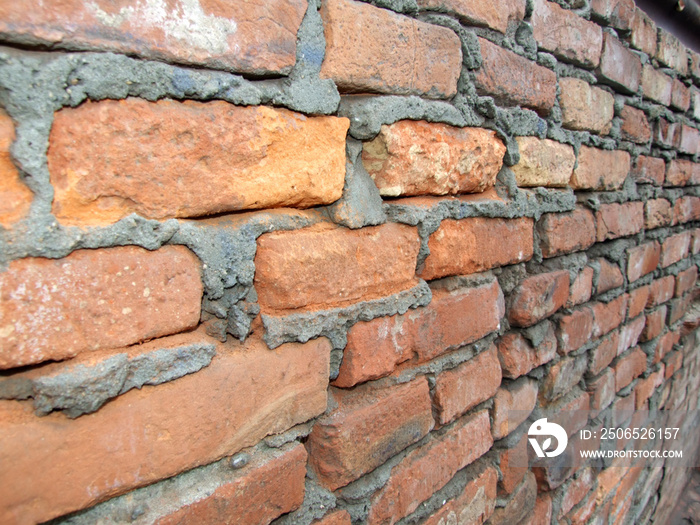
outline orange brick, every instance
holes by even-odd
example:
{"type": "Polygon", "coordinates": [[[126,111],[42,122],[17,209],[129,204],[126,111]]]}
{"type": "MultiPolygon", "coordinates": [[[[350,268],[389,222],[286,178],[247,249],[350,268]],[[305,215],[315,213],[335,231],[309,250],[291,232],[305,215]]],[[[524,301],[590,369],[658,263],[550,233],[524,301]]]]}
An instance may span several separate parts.
{"type": "Polygon", "coordinates": [[[628,318],[634,318],[644,311],[648,300],[651,288],[647,285],[629,292],[630,298],[628,308],[628,318]]]}
{"type": "Polygon", "coordinates": [[[536,499],[534,508],[530,517],[523,521],[521,525],[542,525],[551,523],[552,507],[552,503],[551,496],[546,493],[538,493],[536,499]]]}
{"type": "Polygon", "coordinates": [[[550,365],[540,387],[539,393],[541,405],[545,405],[563,396],[580,382],[587,367],[586,359],[582,356],[576,357],[564,357],[556,363],[550,365]]]}
{"type": "Polygon", "coordinates": [[[534,408],[537,400],[538,386],[536,382],[528,378],[523,377],[515,381],[503,385],[498,391],[495,397],[492,412],[493,425],[492,432],[494,439],[501,439],[515,430],[521,423],[527,419],[534,408]]]}
{"type": "Polygon", "coordinates": [[[432,98],[449,98],[455,94],[460,73],[462,58],[460,40],[454,32],[446,28],[426,23],[367,4],[350,0],[324,0],[320,11],[324,24],[326,43],[325,57],[320,73],[322,78],[331,78],[343,92],[377,92],[395,94],[422,94],[432,98]]]}
{"type": "Polygon", "coordinates": [[[255,285],[262,308],[278,310],[348,303],[392,294],[410,288],[418,283],[414,275],[419,246],[418,234],[415,228],[390,222],[381,226],[352,230],[323,224],[300,230],[268,233],[259,237],[255,263],[255,285]]]}
{"type": "Polygon", "coordinates": [[[595,474],[591,468],[587,468],[577,474],[576,478],[571,481],[566,487],[564,494],[559,507],[559,516],[560,518],[567,514],[572,508],[585,498],[588,493],[592,490],[595,482],[595,474]]]}
{"type": "Polygon", "coordinates": [[[635,410],[645,410],[647,406],[647,401],[658,387],[663,384],[665,373],[664,365],[662,363],[659,369],[655,372],[651,374],[646,378],[640,379],[635,387],[635,410]]]}
{"type": "Polygon", "coordinates": [[[676,297],[680,297],[689,291],[693,289],[697,281],[698,271],[696,266],[693,266],[679,273],[676,278],[676,285],[674,295],[676,297]]]}
{"type": "Polygon", "coordinates": [[[666,325],[667,307],[663,306],[646,315],[645,326],[643,331],[640,337],[640,341],[644,342],[652,340],[662,333],[666,325]]]}
{"type": "Polygon", "coordinates": [[[644,316],[639,316],[635,319],[619,328],[619,339],[617,353],[619,355],[632,346],[636,345],[644,329],[646,321],[644,316]]]}
{"type": "Polygon", "coordinates": [[[345,172],[345,138],[349,123],[348,119],[333,117],[309,117],[283,109],[237,106],[221,101],[204,102],[164,100],[153,102],[130,98],[118,101],[87,102],[76,108],[66,108],[56,113],[51,131],[48,166],[55,193],[52,211],[62,223],[79,225],[108,224],[134,213],[153,219],[176,217],[196,217],[238,210],[285,206],[306,207],[332,203],[342,195],[345,172]]]}
{"type": "Polygon", "coordinates": [[[528,471],[528,444],[527,435],[523,434],[517,444],[511,448],[501,449],[497,451],[497,456],[502,476],[499,482],[499,487],[508,494],[512,493],[520,483],[525,475],[528,471]]]}
{"type": "Polygon", "coordinates": [[[684,232],[673,235],[664,240],[662,244],[660,267],[665,268],[680,261],[688,256],[691,239],[691,232],[684,232]]]}
{"type": "Polygon", "coordinates": [[[645,217],[644,226],[647,229],[653,229],[670,225],[673,220],[673,208],[669,201],[663,198],[647,200],[644,204],[645,217]]]}
{"type": "Polygon", "coordinates": [[[15,139],[14,123],[4,110],[0,107],[0,225],[8,228],[14,223],[25,216],[29,210],[33,195],[27,186],[21,182],[18,171],[12,161],[9,148],[15,139]]]}
{"type": "Polygon", "coordinates": [[[624,284],[624,278],[620,269],[616,264],[611,263],[604,258],[597,259],[600,265],[600,270],[598,278],[598,282],[596,292],[599,294],[621,286],[624,284]]]}
{"type": "Polygon", "coordinates": [[[593,334],[596,338],[606,334],[621,324],[626,317],[628,297],[626,293],[607,303],[599,302],[592,305],[594,319],[593,334]]]}
{"type": "Polygon", "coordinates": [[[617,391],[629,385],[632,381],[646,370],[647,362],[647,356],[642,350],[637,347],[618,359],[613,368],[615,375],[615,387],[617,391]]]}
{"type": "Polygon", "coordinates": [[[620,117],[622,121],[620,131],[623,139],[642,144],[648,143],[651,139],[651,129],[646,116],[643,111],[626,105],[620,112],[620,117]]]}
{"type": "Polygon", "coordinates": [[[34,415],[30,404],[0,400],[0,418],[3,422],[3,438],[0,442],[0,480],[4,488],[0,496],[0,522],[9,523],[20,521],[42,522],[92,505],[107,498],[219,459],[254,444],[267,435],[281,432],[321,414],[326,408],[330,353],[330,344],[324,337],[305,344],[285,344],[272,351],[260,340],[251,337],[242,345],[238,343],[217,344],[216,355],[208,367],[172,382],[130,391],[104,405],[99,411],[71,420],[58,412],[39,418],[34,415]]]}
{"type": "Polygon", "coordinates": [[[386,388],[376,388],[366,385],[350,391],[331,390],[337,408],[323,417],[315,424],[306,444],[310,457],[309,462],[322,484],[332,490],[336,490],[375,468],[397,453],[427,434],[433,427],[430,397],[427,380],[422,377],[409,383],[386,388]]]}
{"type": "Polygon", "coordinates": [[[539,139],[535,137],[515,137],[518,144],[520,156],[518,163],[512,167],[518,186],[523,187],[534,187],[538,186],[555,187],[566,187],[569,183],[575,162],[575,155],[572,147],[549,139],[539,139]]]}
{"type": "Polygon", "coordinates": [[[534,474],[528,471],[523,481],[515,491],[504,507],[500,507],[496,508],[489,522],[492,525],[505,525],[523,522],[530,514],[534,508],[537,491],[537,483],[534,474]]]}
{"type": "Polygon", "coordinates": [[[299,507],[304,499],[307,454],[303,446],[299,444],[288,449],[282,454],[260,465],[249,464],[244,469],[241,476],[231,482],[218,487],[211,495],[190,504],[156,521],[156,525],[176,525],[187,523],[245,525],[252,523],[268,523],[278,517],[299,507]]]}
{"type": "Polygon", "coordinates": [[[657,267],[659,263],[661,251],[661,246],[656,240],[627,250],[628,257],[627,276],[629,282],[635,281],[641,277],[654,271],[657,267]]]}
{"type": "Polygon", "coordinates": [[[539,235],[542,255],[547,258],[587,249],[595,243],[596,230],[593,213],[585,208],[578,208],[572,212],[544,214],[537,224],[537,231],[539,235]]]}
{"type": "Polygon", "coordinates": [[[557,332],[557,336],[559,343],[559,348],[562,353],[567,353],[579,348],[589,340],[593,331],[593,311],[587,307],[583,307],[573,311],[569,314],[563,316],[559,319],[557,332]]]}
{"type": "Polygon", "coordinates": [[[604,33],[603,38],[603,49],[598,74],[603,81],[611,85],[617,89],[625,93],[636,93],[639,85],[642,67],[640,59],[620,43],[615,37],[608,33],[604,33]]]}
{"type": "Polygon", "coordinates": [[[434,403],[436,407],[440,424],[444,425],[465,413],[470,409],[495,395],[501,383],[501,370],[495,346],[491,346],[490,348],[470,360],[440,374],[435,378],[434,397],[434,403]]]}
{"type": "Polygon", "coordinates": [[[670,160],[667,165],[665,181],[665,186],[685,186],[692,176],[694,163],[686,160],[670,160]]]}
{"type": "Polygon", "coordinates": [[[509,378],[514,379],[526,374],[531,370],[548,362],[556,356],[557,342],[552,323],[547,323],[547,330],[542,340],[537,346],[533,346],[523,335],[518,332],[506,333],[498,342],[498,353],[503,376],[509,378]]]}
{"type": "Polygon", "coordinates": [[[617,150],[613,151],[603,150],[586,146],[582,146],[579,152],[578,165],[574,170],[570,185],[576,190],[595,190],[600,191],[615,190],[621,188],[630,170],[630,157],[629,153],[617,150]]]}
{"type": "Polygon", "coordinates": [[[186,247],[166,246],[154,251],[136,247],[120,247],[92,250],[79,250],[62,259],[27,258],[11,262],[7,271],[0,273],[0,350],[0,369],[39,363],[48,360],[62,360],[86,351],[130,345],[144,340],[180,332],[194,327],[199,323],[202,292],[199,261],[186,247]]]}
{"type": "Polygon", "coordinates": [[[641,202],[631,202],[622,204],[602,204],[596,214],[597,236],[597,241],[601,242],[606,240],[635,234],[642,230],[644,226],[644,204],[641,202]]]}
{"type": "Polygon", "coordinates": [[[589,367],[589,373],[592,375],[596,375],[603,371],[613,360],[618,355],[619,341],[619,334],[616,330],[607,337],[601,340],[597,347],[592,350],[589,367]]]}
{"type": "Polygon", "coordinates": [[[647,302],[647,307],[657,306],[668,301],[674,296],[675,284],[675,280],[674,276],[670,275],[653,281],[650,286],[650,293],[647,302]]]}
{"type": "Polygon", "coordinates": [[[488,412],[482,411],[458,423],[445,434],[435,438],[422,447],[412,451],[397,465],[392,469],[388,482],[372,499],[368,520],[368,524],[393,524],[412,512],[424,501],[441,488],[453,477],[455,473],[474,461],[488,451],[492,444],[488,412]]]}
{"type": "Polygon", "coordinates": [[[569,295],[569,273],[565,270],[561,270],[532,276],[524,279],[512,293],[510,299],[510,306],[508,316],[510,323],[515,326],[530,326],[553,314],[566,303],[569,295]]]}
{"type": "Polygon", "coordinates": [[[587,382],[587,389],[590,396],[590,407],[592,411],[592,417],[597,416],[603,410],[612,403],[615,398],[616,391],[615,384],[615,376],[611,368],[606,368],[600,376],[587,382]]]}
{"type": "Polygon", "coordinates": [[[483,26],[493,29],[502,33],[506,33],[509,23],[518,23],[525,17],[525,0],[504,0],[497,5],[479,2],[464,2],[460,0],[417,0],[417,4],[423,8],[449,12],[454,14],[472,25],[483,26]]]}
{"type": "Polygon", "coordinates": [[[430,237],[428,243],[430,254],[426,259],[424,268],[419,273],[420,277],[427,280],[453,275],[468,274],[487,270],[492,268],[529,260],[533,253],[533,220],[528,218],[515,219],[483,218],[479,217],[456,220],[447,219],[442,221],[440,227],[430,237]]]}
{"type": "Polygon", "coordinates": [[[673,224],[683,224],[690,221],[700,219],[700,198],[692,196],[683,196],[675,201],[673,212],[673,224]]]}
{"type": "Polygon", "coordinates": [[[566,306],[569,307],[578,305],[586,302],[591,298],[592,292],[592,283],[594,275],[593,267],[587,266],[579,273],[570,287],[570,296],[566,306]]]}
{"type": "Polygon", "coordinates": [[[313,522],[313,525],[351,525],[351,518],[349,512],[346,510],[339,510],[328,514],[321,519],[313,522]]]}
{"type": "Polygon", "coordinates": [[[612,127],[612,119],[614,115],[614,96],[599,88],[590,86],[588,82],[571,77],[559,78],[560,93],[559,97],[562,114],[562,125],[568,129],[588,131],[607,135],[612,127]]]}

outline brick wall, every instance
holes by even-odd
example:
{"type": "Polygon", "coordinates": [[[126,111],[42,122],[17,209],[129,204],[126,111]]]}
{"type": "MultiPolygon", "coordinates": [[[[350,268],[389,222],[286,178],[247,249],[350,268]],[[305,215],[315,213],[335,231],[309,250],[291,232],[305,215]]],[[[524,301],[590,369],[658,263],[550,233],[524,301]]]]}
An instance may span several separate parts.
{"type": "Polygon", "coordinates": [[[278,0],[259,2],[69,0],[52,5],[0,0],[0,523],[317,524],[664,524],[691,470],[644,462],[581,461],[563,466],[528,466],[527,428],[544,416],[564,426],[575,443],[583,430],[646,425],[642,410],[673,409],[687,466],[697,465],[700,385],[697,289],[700,233],[700,58],[635,7],[632,0],[500,0],[496,2],[441,0],[278,0]]]}

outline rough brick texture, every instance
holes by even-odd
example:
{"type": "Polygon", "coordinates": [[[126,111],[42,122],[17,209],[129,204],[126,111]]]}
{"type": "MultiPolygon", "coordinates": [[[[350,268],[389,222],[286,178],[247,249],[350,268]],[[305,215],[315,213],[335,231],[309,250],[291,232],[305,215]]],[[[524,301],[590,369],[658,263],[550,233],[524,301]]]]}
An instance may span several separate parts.
{"type": "Polygon", "coordinates": [[[505,34],[509,23],[519,22],[524,18],[526,2],[522,0],[506,0],[498,4],[455,0],[417,0],[417,4],[423,8],[440,11],[445,11],[456,14],[460,19],[478,26],[485,26],[505,34]]]}
{"type": "Polygon", "coordinates": [[[509,308],[508,319],[513,326],[530,326],[551,315],[565,304],[569,296],[569,275],[568,271],[563,270],[555,272],[541,274],[527,278],[515,289],[512,295],[512,301],[509,308]]]}
{"type": "Polygon", "coordinates": [[[560,92],[560,102],[564,126],[570,129],[594,132],[604,134],[608,133],[612,125],[614,98],[611,94],[599,88],[590,86],[587,82],[573,78],[563,78],[559,80],[560,92]]]}
{"type": "Polygon", "coordinates": [[[537,224],[537,230],[540,240],[540,248],[544,257],[552,257],[586,249],[594,244],[596,239],[596,234],[594,216],[590,211],[584,208],[578,208],[571,212],[555,214],[545,214],[537,224]]]}
{"type": "Polygon", "coordinates": [[[614,190],[620,188],[630,171],[630,155],[623,151],[611,151],[582,146],[579,152],[578,165],[575,169],[571,181],[571,186],[576,189],[601,190],[614,190]]]}
{"type": "Polygon", "coordinates": [[[613,204],[601,205],[600,209],[596,212],[597,241],[599,242],[624,236],[632,235],[641,231],[644,226],[644,210],[642,202],[632,202],[623,204],[613,204]]]}
{"type": "Polygon", "coordinates": [[[517,137],[520,156],[519,162],[512,168],[519,186],[524,187],[542,186],[555,187],[563,187],[568,185],[571,177],[576,159],[572,147],[547,139],[541,140],[534,137],[517,137]]]}
{"type": "Polygon", "coordinates": [[[10,147],[15,138],[14,123],[4,110],[0,109],[0,225],[9,228],[11,224],[24,217],[27,213],[31,204],[32,193],[26,185],[21,182],[18,171],[12,161],[10,154],[10,147]]]}
{"type": "Polygon", "coordinates": [[[608,33],[604,33],[603,38],[603,49],[599,67],[597,71],[600,79],[604,82],[609,84],[623,92],[630,93],[636,93],[639,86],[642,69],[642,65],[640,59],[620,43],[615,37],[608,33]]]}

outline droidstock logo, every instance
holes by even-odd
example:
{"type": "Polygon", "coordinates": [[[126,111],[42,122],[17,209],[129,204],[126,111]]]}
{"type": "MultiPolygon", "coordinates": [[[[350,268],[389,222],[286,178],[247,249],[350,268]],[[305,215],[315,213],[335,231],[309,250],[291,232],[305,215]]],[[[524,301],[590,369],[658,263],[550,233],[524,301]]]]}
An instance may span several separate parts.
{"type": "Polygon", "coordinates": [[[535,452],[539,458],[559,456],[565,449],[568,443],[568,437],[565,429],[556,423],[548,422],[545,417],[534,422],[529,428],[528,435],[541,437],[548,436],[540,445],[536,437],[530,437],[529,441],[535,452]],[[556,439],[557,445],[554,450],[548,450],[552,445],[552,436],[556,439]]]}

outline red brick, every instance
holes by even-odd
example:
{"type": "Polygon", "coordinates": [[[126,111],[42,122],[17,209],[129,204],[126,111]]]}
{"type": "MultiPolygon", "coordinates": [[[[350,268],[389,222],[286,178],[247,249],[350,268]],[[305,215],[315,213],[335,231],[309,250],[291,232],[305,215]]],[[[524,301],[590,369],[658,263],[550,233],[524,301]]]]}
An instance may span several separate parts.
{"type": "Polygon", "coordinates": [[[629,348],[637,344],[638,340],[644,329],[646,321],[645,316],[638,316],[635,320],[623,326],[619,330],[619,340],[617,352],[617,356],[621,354],[629,348]]]}
{"type": "Polygon", "coordinates": [[[693,127],[681,124],[680,141],[678,147],[678,151],[692,155],[697,154],[700,148],[700,131],[693,127]]]}
{"type": "Polygon", "coordinates": [[[645,410],[647,407],[647,402],[654,392],[664,381],[664,374],[665,370],[662,364],[660,369],[650,375],[646,378],[640,379],[635,387],[635,410],[645,410]]]}
{"type": "Polygon", "coordinates": [[[322,224],[300,230],[268,233],[259,237],[255,263],[255,286],[263,309],[289,309],[339,304],[380,297],[408,289],[418,284],[414,274],[419,247],[418,235],[415,228],[393,223],[385,225],[354,230],[322,224]]]}
{"type": "MultiPolygon", "coordinates": [[[[575,130],[589,131],[607,135],[611,129],[614,112],[614,96],[599,88],[590,86],[587,82],[571,77],[566,77],[559,80],[560,93],[559,97],[562,114],[562,122],[564,127],[575,130]]],[[[580,20],[580,18],[569,11],[565,11],[580,20]]],[[[561,9],[554,3],[549,4],[561,9]]]]}
{"type": "Polygon", "coordinates": [[[687,50],[678,38],[664,29],[659,28],[657,53],[656,58],[663,64],[674,69],[685,77],[688,71],[688,57],[687,50]]]}
{"type": "Polygon", "coordinates": [[[695,229],[693,230],[692,230],[691,253],[695,255],[695,254],[700,253],[700,229],[695,229]]]}
{"type": "Polygon", "coordinates": [[[597,347],[592,350],[589,367],[589,373],[592,375],[596,375],[602,372],[612,361],[618,354],[619,342],[619,334],[616,330],[607,337],[601,340],[597,347]]]}
{"type": "Polygon", "coordinates": [[[692,117],[696,120],[700,120],[700,91],[692,86],[690,90],[691,96],[692,117]]]}
{"type": "Polygon", "coordinates": [[[681,127],[680,123],[671,123],[660,117],[656,122],[653,133],[653,143],[666,148],[678,148],[680,144],[681,132],[681,127]]]}
{"type": "Polygon", "coordinates": [[[592,292],[592,283],[594,274],[594,270],[589,266],[587,266],[578,274],[570,288],[570,294],[569,299],[566,305],[567,308],[587,302],[591,298],[592,292]]]}
{"type": "Polygon", "coordinates": [[[477,92],[482,95],[493,96],[498,103],[510,106],[519,105],[535,110],[542,115],[547,115],[555,103],[556,97],[556,74],[552,71],[543,67],[508,50],[502,48],[482,38],[478,38],[483,62],[481,68],[476,72],[475,83],[477,92]]]}
{"type": "Polygon", "coordinates": [[[537,230],[540,240],[540,246],[543,257],[547,258],[587,249],[595,243],[595,225],[593,213],[586,209],[580,207],[573,211],[562,213],[552,213],[544,214],[537,224],[537,230]]]}
{"type": "Polygon", "coordinates": [[[691,178],[693,171],[693,164],[691,161],[681,160],[672,160],[667,165],[666,176],[665,181],[667,186],[685,186],[691,178]]]}
{"type": "Polygon", "coordinates": [[[440,424],[444,425],[462,415],[475,406],[495,395],[501,383],[501,370],[495,346],[491,346],[488,350],[450,370],[441,373],[435,378],[434,400],[440,424]]]}
{"type": "Polygon", "coordinates": [[[664,379],[669,380],[683,365],[683,353],[679,351],[675,351],[668,354],[665,359],[665,368],[664,379]]]}
{"type": "Polygon", "coordinates": [[[630,51],[623,46],[615,37],[607,33],[604,33],[603,40],[603,47],[598,74],[601,80],[624,92],[631,93],[636,93],[639,85],[642,67],[640,59],[630,51]]]}
{"type": "Polygon", "coordinates": [[[471,473],[464,489],[458,496],[447,502],[423,522],[423,525],[446,525],[454,523],[461,523],[473,525],[479,525],[485,522],[492,515],[495,506],[496,492],[496,486],[498,479],[498,475],[494,467],[483,464],[471,473]]]}
{"type": "Polygon", "coordinates": [[[40,418],[34,415],[31,404],[0,400],[0,418],[4,426],[0,455],[3,467],[0,473],[3,490],[0,496],[0,522],[41,522],[92,505],[104,499],[219,459],[255,444],[268,434],[278,433],[321,414],[326,409],[330,351],[328,339],[320,338],[305,344],[285,344],[272,351],[258,338],[250,338],[242,345],[229,339],[229,344],[217,344],[216,355],[209,366],[197,372],[157,386],[131,390],[106,404],[98,411],[72,420],[56,412],[40,418]]]}
{"type": "Polygon", "coordinates": [[[574,170],[570,185],[576,190],[615,190],[621,188],[630,170],[630,157],[629,153],[617,150],[611,151],[582,146],[579,152],[578,165],[574,170]]]}
{"type": "Polygon", "coordinates": [[[557,335],[559,343],[559,348],[562,353],[567,353],[577,349],[584,345],[591,337],[593,330],[593,311],[587,307],[583,307],[572,311],[570,314],[561,317],[558,324],[557,335]]]}
{"type": "Polygon", "coordinates": [[[499,484],[500,489],[509,494],[513,493],[528,471],[528,444],[527,435],[523,434],[519,441],[511,448],[501,449],[497,451],[498,464],[502,475],[499,484]]]}
{"type": "Polygon", "coordinates": [[[654,241],[627,250],[628,257],[627,276],[629,282],[635,281],[641,277],[654,271],[657,267],[659,263],[661,251],[661,247],[658,242],[654,241]]]}
{"type": "Polygon", "coordinates": [[[619,114],[622,121],[620,131],[623,139],[642,144],[647,143],[651,140],[651,128],[646,116],[643,111],[629,106],[625,105],[619,114]]]}
{"type": "Polygon", "coordinates": [[[515,491],[504,507],[497,507],[494,512],[489,522],[490,525],[508,525],[522,522],[528,517],[533,510],[537,493],[537,483],[533,472],[528,472],[525,476],[525,478],[515,491]]]}
{"type": "Polygon", "coordinates": [[[628,318],[633,319],[643,312],[647,304],[651,288],[648,284],[629,292],[628,318]]]}
{"type": "Polygon", "coordinates": [[[566,303],[569,295],[569,273],[565,269],[529,277],[522,281],[516,289],[511,294],[508,318],[511,324],[515,326],[530,326],[553,314],[566,303]]]}
{"type": "Polygon", "coordinates": [[[459,220],[446,219],[442,221],[439,228],[430,237],[428,243],[430,254],[427,258],[423,269],[419,273],[420,277],[427,280],[453,275],[474,273],[501,266],[529,260],[533,253],[533,220],[528,218],[515,219],[485,218],[478,217],[459,220]]]}
{"type": "Polygon", "coordinates": [[[15,139],[15,130],[13,121],[1,107],[0,109],[0,225],[7,228],[25,216],[29,210],[33,195],[27,186],[20,181],[19,173],[12,161],[9,148],[15,139]]]}
{"type": "Polygon", "coordinates": [[[597,259],[600,265],[600,270],[598,278],[598,283],[596,291],[599,294],[621,286],[624,284],[624,278],[620,269],[616,264],[611,263],[604,258],[597,259]]]}
{"type": "Polygon", "coordinates": [[[525,17],[525,0],[504,0],[497,5],[490,3],[455,0],[417,0],[418,7],[455,14],[461,19],[472,25],[483,26],[496,30],[502,33],[506,33],[509,23],[519,23],[525,17]]]}
{"type": "Polygon", "coordinates": [[[534,408],[537,400],[538,386],[536,381],[523,377],[500,387],[495,397],[492,412],[492,432],[494,439],[501,439],[515,430],[521,423],[527,419],[534,408]]]}
{"type": "Polygon", "coordinates": [[[260,75],[264,74],[288,72],[295,63],[297,33],[307,8],[303,1],[281,0],[259,4],[237,3],[190,3],[183,1],[152,4],[138,3],[129,7],[119,7],[108,0],[99,0],[89,4],[76,0],[70,0],[50,6],[27,9],[16,3],[5,3],[0,10],[0,29],[4,39],[23,44],[38,44],[70,50],[108,51],[154,59],[260,75]]]}
{"type": "Polygon", "coordinates": [[[654,352],[654,356],[652,360],[652,364],[655,364],[661,361],[668,353],[672,351],[674,345],[678,343],[679,339],[679,334],[672,332],[666,332],[658,341],[654,352]]]}
{"type": "Polygon", "coordinates": [[[531,19],[533,34],[539,48],[551,52],[560,59],[585,67],[594,68],[598,65],[600,61],[602,42],[602,31],[599,26],[580,17],[572,11],[566,10],[554,3],[546,0],[535,0],[533,13],[531,19]]]}
{"type": "Polygon", "coordinates": [[[594,317],[593,334],[596,338],[606,334],[621,324],[626,317],[628,297],[626,294],[620,296],[613,300],[607,303],[597,302],[592,307],[594,317]]]}
{"type": "Polygon", "coordinates": [[[571,524],[572,525],[582,525],[587,524],[597,507],[596,498],[596,493],[592,491],[578,504],[576,508],[570,511],[566,516],[571,524]]]}
{"type": "Polygon", "coordinates": [[[667,306],[663,306],[646,315],[645,327],[640,337],[640,341],[644,342],[652,340],[661,334],[665,326],[667,311],[667,306]]]}
{"type": "Polygon", "coordinates": [[[200,317],[202,290],[199,261],[186,247],[166,246],[154,251],[136,247],[120,247],[92,250],[79,250],[62,259],[27,258],[11,262],[8,269],[0,275],[0,342],[0,369],[27,365],[49,360],[61,360],[92,350],[127,346],[144,340],[180,332],[195,327],[200,317]]]}
{"type": "Polygon", "coordinates": [[[246,525],[252,523],[268,523],[278,517],[299,507],[304,500],[307,453],[301,444],[285,449],[282,454],[275,456],[263,463],[246,465],[238,478],[217,488],[212,494],[185,506],[174,512],[156,521],[156,525],[176,525],[188,523],[246,525]]]}
{"type": "Polygon", "coordinates": [[[676,285],[674,295],[676,297],[680,297],[689,291],[693,289],[697,281],[698,271],[696,266],[692,266],[685,270],[679,273],[676,278],[676,285]]]}
{"type": "Polygon", "coordinates": [[[489,433],[489,419],[487,411],[481,411],[463,421],[459,422],[445,434],[435,438],[425,445],[412,451],[398,464],[392,470],[387,484],[375,494],[372,500],[367,524],[393,524],[412,512],[424,501],[441,488],[453,477],[455,473],[487,452],[493,443],[489,433]]]}
{"type": "Polygon", "coordinates": [[[675,284],[675,280],[674,276],[670,275],[656,280],[651,283],[649,297],[647,303],[647,307],[654,307],[666,302],[674,296],[675,284]]]}
{"type": "Polygon", "coordinates": [[[498,342],[498,351],[503,377],[514,379],[526,374],[531,370],[548,362],[556,356],[557,342],[553,327],[550,323],[547,323],[547,330],[540,344],[533,346],[520,332],[512,332],[504,335],[498,342]]]}
{"type": "Polygon", "coordinates": [[[237,210],[285,206],[307,207],[335,202],[342,194],[345,172],[345,138],[349,123],[348,119],[333,117],[309,117],[283,109],[237,106],[221,101],[206,102],[163,100],[156,102],[130,98],[86,103],[76,108],[66,108],[56,113],[51,131],[48,166],[55,193],[52,211],[65,224],[108,224],[134,213],[153,219],[176,217],[195,217],[237,210]]]}
{"type": "Polygon", "coordinates": [[[621,458],[617,458],[612,464],[599,473],[597,479],[598,483],[597,490],[597,501],[600,504],[610,496],[628,471],[630,470],[630,466],[624,464],[625,460],[621,458]]]}
{"type": "Polygon", "coordinates": [[[323,517],[321,520],[317,520],[313,522],[313,525],[352,525],[351,520],[351,516],[347,510],[340,510],[338,511],[332,512],[323,517]]]}
{"type": "Polygon", "coordinates": [[[590,407],[590,396],[576,387],[570,395],[549,406],[547,412],[549,420],[564,427],[570,437],[586,426],[590,407]]]}
{"type": "Polygon", "coordinates": [[[462,62],[461,45],[456,33],[446,28],[429,24],[364,3],[351,0],[323,0],[320,12],[323,20],[326,43],[325,57],[320,74],[322,78],[331,78],[343,92],[375,92],[404,95],[411,94],[421,94],[433,98],[448,98],[455,95],[462,62]]]}
{"type": "Polygon", "coordinates": [[[543,525],[551,523],[552,507],[552,503],[551,496],[546,493],[538,493],[534,508],[530,517],[523,521],[521,525],[543,525]]]}
{"type": "Polygon", "coordinates": [[[625,236],[633,235],[641,231],[644,226],[644,206],[643,202],[629,202],[622,204],[615,203],[609,204],[602,204],[596,213],[597,239],[598,242],[625,236]]]}
{"type": "Polygon", "coordinates": [[[690,246],[691,236],[690,232],[684,232],[668,237],[662,244],[662,248],[660,265],[663,268],[667,267],[680,261],[688,256],[690,246]]]}
{"type": "Polygon", "coordinates": [[[512,167],[517,183],[520,187],[534,187],[538,186],[557,187],[566,187],[569,183],[576,159],[572,147],[552,140],[527,137],[515,137],[519,147],[520,158],[518,163],[512,167]]]}
{"type": "Polygon", "coordinates": [[[683,318],[691,306],[693,299],[693,295],[688,295],[682,298],[675,299],[670,302],[669,311],[668,324],[670,325],[675,323],[683,318]]]}
{"type": "Polygon", "coordinates": [[[646,370],[647,362],[647,356],[642,350],[637,347],[617,360],[613,367],[615,375],[615,387],[617,391],[629,385],[632,381],[646,370]]]}
{"type": "Polygon", "coordinates": [[[669,76],[657,70],[652,65],[648,64],[643,67],[641,80],[642,90],[644,97],[663,105],[670,106],[673,87],[673,79],[669,76]]]}
{"type": "Polygon", "coordinates": [[[567,514],[575,506],[585,498],[592,489],[595,483],[595,475],[592,468],[587,468],[578,473],[576,477],[567,486],[559,507],[559,516],[560,518],[567,514]]]}
{"type": "Polygon", "coordinates": [[[683,196],[675,201],[674,205],[673,214],[674,217],[673,224],[683,224],[692,220],[696,220],[700,219],[700,198],[692,196],[683,196]]]}
{"type": "Polygon", "coordinates": [[[587,366],[586,358],[582,356],[576,357],[565,357],[556,363],[549,366],[539,391],[540,401],[542,405],[550,404],[550,402],[560,398],[573,388],[582,378],[587,366]]]}
{"type": "Polygon", "coordinates": [[[592,15],[594,19],[600,20],[611,25],[616,28],[624,30],[628,30],[632,28],[635,15],[635,5],[633,0],[592,0],[591,5],[592,15]]]}
{"type": "Polygon", "coordinates": [[[644,225],[645,229],[653,229],[670,225],[673,220],[673,216],[672,205],[666,199],[661,198],[657,199],[652,199],[645,201],[645,223],[644,225]]]}
{"type": "Polygon", "coordinates": [[[596,417],[599,413],[612,403],[615,398],[616,391],[615,384],[615,376],[611,368],[606,368],[600,376],[587,382],[587,389],[590,396],[590,407],[593,412],[591,417],[596,417]]]}
{"type": "Polygon", "coordinates": [[[663,159],[659,158],[644,156],[640,156],[635,160],[630,173],[637,183],[651,183],[658,186],[663,184],[665,177],[665,163],[663,159]]]}
{"type": "Polygon", "coordinates": [[[379,189],[380,195],[392,197],[407,195],[439,195],[483,192],[494,185],[496,176],[501,169],[505,147],[494,131],[477,128],[458,128],[444,124],[419,121],[403,120],[388,126],[384,124],[374,141],[364,143],[362,157],[364,166],[379,189]]]}
{"type": "Polygon", "coordinates": [[[386,388],[374,388],[367,385],[348,391],[332,389],[331,393],[338,407],[317,421],[306,445],[310,455],[309,463],[323,485],[334,491],[372,470],[408,446],[425,436],[433,427],[430,397],[427,380],[422,377],[409,383],[386,388]]]}
{"type": "Polygon", "coordinates": [[[652,56],[656,55],[657,47],[657,27],[653,20],[640,9],[636,7],[635,12],[632,20],[630,37],[629,38],[631,46],[652,56]]]}
{"type": "Polygon", "coordinates": [[[673,85],[671,99],[671,105],[677,109],[684,113],[690,108],[690,90],[679,80],[675,78],[673,85]]]}

